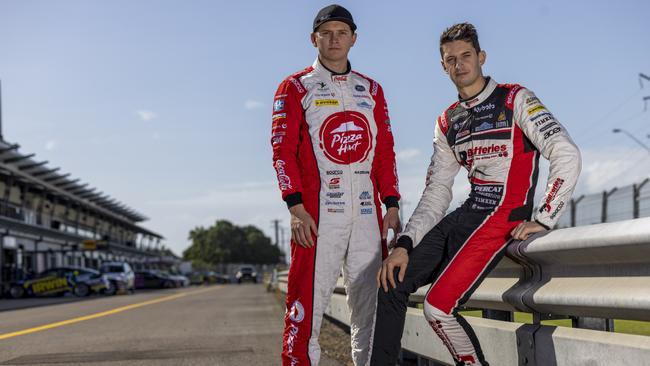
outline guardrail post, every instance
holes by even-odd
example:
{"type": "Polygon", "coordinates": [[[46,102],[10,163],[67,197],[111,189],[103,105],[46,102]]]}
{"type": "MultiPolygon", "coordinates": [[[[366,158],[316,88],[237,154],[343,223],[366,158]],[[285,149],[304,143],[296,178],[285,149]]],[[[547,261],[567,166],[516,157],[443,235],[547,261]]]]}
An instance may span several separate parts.
{"type": "Polygon", "coordinates": [[[5,268],[4,247],[4,242],[5,234],[3,233],[4,234],[0,234],[0,298],[4,297],[5,287],[4,280],[3,276],[5,268]]]}
{"type": "Polygon", "coordinates": [[[445,366],[445,365],[429,359],[425,357],[418,355],[417,358],[417,366],[445,366]]]}
{"type": "Polygon", "coordinates": [[[509,311],[496,310],[488,309],[483,309],[482,312],[482,318],[497,320],[511,322],[513,321],[513,313],[509,311]]]}
{"type": "Polygon", "coordinates": [[[421,356],[415,353],[409,351],[405,349],[401,348],[399,353],[398,356],[398,365],[413,365],[415,362],[417,365],[420,360],[421,356]]]}
{"type": "Polygon", "coordinates": [[[517,341],[518,361],[518,366],[537,366],[535,354],[536,354],[535,347],[535,333],[541,326],[538,324],[526,324],[517,329],[516,334],[517,341]]]}
{"type": "Polygon", "coordinates": [[[601,331],[614,332],[614,323],[613,319],[598,318],[588,317],[576,317],[572,319],[572,324],[574,328],[597,330],[601,331]]]}

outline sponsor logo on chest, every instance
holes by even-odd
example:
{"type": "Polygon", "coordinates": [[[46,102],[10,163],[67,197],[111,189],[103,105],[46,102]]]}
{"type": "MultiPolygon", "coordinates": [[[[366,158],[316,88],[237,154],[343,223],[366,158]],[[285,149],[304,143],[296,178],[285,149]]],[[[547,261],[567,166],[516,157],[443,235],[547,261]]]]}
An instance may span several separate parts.
{"type": "Polygon", "coordinates": [[[335,113],[326,118],[321,127],[319,135],[319,145],[325,155],[329,160],[338,164],[349,164],[363,161],[367,158],[372,146],[372,136],[367,118],[361,113],[353,111],[335,113]]]}
{"type": "Polygon", "coordinates": [[[339,106],[339,101],[335,99],[319,99],[315,100],[315,106],[318,107],[324,107],[339,106]]]}

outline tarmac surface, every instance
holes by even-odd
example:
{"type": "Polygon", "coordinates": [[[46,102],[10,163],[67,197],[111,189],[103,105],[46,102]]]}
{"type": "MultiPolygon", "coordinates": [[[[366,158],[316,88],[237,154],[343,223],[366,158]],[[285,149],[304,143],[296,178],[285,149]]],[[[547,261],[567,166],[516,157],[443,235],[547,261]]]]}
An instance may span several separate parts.
{"type": "MultiPolygon", "coordinates": [[[[0,300],[0,365],[208,365],[215,366],[246,365],[280,365],[283,319],[283,310],[276,297],[266,291],[264,285],[245,284],[241,285],[220,285],[156,291],[139,291],[132,295],[121,295],[109,297],[92,297],[83,301],[63,300],[49,302],[45,299],[29,299],[19,303],[14,300],[0,300]],[[38,300],[45,300],[47,304],[39,304],[38,300]],[[20,303],[26,308],[16,309],[20,303]]],[[[325,356],[319,365],[338,366],[339,363],[325,356]]]]}

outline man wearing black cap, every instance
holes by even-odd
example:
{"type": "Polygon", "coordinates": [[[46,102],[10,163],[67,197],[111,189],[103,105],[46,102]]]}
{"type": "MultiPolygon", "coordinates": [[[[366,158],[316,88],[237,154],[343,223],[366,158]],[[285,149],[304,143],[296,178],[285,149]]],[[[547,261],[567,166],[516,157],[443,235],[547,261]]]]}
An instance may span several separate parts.
{"type": "Polygon", "coordinates": [[[272,137],[273,159],[282,196],[291,214],[292,241],[291,266],[289,273],[282,358],[284,365],[317,365],[320,357],[319,336],[322,318],[343,267],[348,304],[351,314],[352,357],[356,366],[368,364],[375,315],[376,297],[375,276],[387,251],[385,241],[389,228],[396,232],[400,230],[398,210],[399,193],[390,121],[382,89],[377,82],[351,70],[347,55],[356,40],[356,26],[350,13],[338,4],[322,8],[314,20],[311,41],[318,50],[318,58],[311,66],[286,78],[279,86],[274,99],[272,137]],[[382,219],[381,202],[386,206],[386,214],[382,219]]]}

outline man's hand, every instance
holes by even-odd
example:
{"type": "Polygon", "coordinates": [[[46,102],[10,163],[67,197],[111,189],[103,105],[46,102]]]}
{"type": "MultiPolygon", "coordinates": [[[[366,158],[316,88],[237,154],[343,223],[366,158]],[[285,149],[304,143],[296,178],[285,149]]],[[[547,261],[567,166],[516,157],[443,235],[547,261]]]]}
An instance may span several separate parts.
{"type": "Polygon", "coordinates": [[[512,230],[511,235],[513,239],[518,240],[525,240],[532,234],[546,230],[545,228],[536,222],[523,221],[525,222],[520,223],[516,228],[512,230]]]}
{"type": "Polygon", "coordinates": [[[394,280],[394,268],[398,267],[400,270],[398,276],[398,280],[402,283],[409,260],[407,249],[399,247],[394,249],[388,257],[383,261],[382,266],[377,275],[377,286],[383,288],[385,292],[388,292],[387,277],[393,289],[397,286],[394,280]]]}
{"type": "Polygon", "coordinates": [[[400,220],[399,215],[399,209],[396,207],[391,207],[387,209],[387,210],[384,216],[383,221],[382,240],[386,240],[388,236],[388,230],[391,229],[393,230],[393,234],[394,236],[391,242],[391,248],[394,243],[398,234],[400,233],[402,229],[400,220]]]}
{"type": "Polygon", "coordinates": [[[304,208],[303,204],[300,204],[293,206],[289,209],[291,214],[291,239],[304,248],[310,248],[314,246],[314,243],[312,238],[311,231],[316,237],[318,234],[315,222],[309,213],[304,208]]]}

